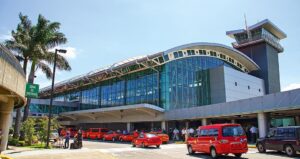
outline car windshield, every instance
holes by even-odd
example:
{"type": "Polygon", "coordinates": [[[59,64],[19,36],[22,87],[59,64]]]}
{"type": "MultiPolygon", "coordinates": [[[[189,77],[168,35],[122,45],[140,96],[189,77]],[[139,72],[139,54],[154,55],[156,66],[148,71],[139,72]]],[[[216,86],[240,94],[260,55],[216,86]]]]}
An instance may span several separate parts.
{"type": "Polygon", "coordinates": [[[146,136],[149,138],[157,136],[154,134],[147,134],[146,136]]]}
{"type": "Polygon", "coordinates": [[[225,126],[227,127],[223,127],[222,131],[222,135],[225,137],[236,136],[243,136],[244,134],[244,132],[241,126],[225,126]]]}

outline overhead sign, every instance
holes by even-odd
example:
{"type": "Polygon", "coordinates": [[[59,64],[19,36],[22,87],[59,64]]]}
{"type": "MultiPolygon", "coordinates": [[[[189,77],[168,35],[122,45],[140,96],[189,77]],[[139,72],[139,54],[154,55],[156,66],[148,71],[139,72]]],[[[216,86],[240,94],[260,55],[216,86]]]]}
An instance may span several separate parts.
{"type": "Polygon", "coordinates": [[[39,89],[39,85],[38,84],[34,84],[28,83],[26,85],[26,89],[25,96],[28,98],[38,98],[39,89]]]}

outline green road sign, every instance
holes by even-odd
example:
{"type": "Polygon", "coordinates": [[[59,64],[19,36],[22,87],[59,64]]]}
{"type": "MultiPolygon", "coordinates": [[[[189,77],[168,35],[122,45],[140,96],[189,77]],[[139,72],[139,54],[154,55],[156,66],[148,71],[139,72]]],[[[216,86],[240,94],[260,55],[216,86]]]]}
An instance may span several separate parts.
{"type": "Polygon", "coordinates": [[[38,98],[39,89],[39,85],[37,84],[33,84],[27,83],[26,85],[26,89],[25,96],[28,98],[38,98]]]}

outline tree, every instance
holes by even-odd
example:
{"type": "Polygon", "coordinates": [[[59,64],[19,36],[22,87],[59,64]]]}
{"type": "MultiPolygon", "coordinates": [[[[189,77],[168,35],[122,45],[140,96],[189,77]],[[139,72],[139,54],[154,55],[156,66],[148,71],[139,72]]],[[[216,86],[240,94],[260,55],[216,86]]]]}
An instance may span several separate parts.
{"type": "MultiPolygon", "coordinates": [[[[27,71],[27,65],[30,58],[31,60],[31,51],[29,45],[29,44],[31,40],[30,32],[32,27],[31,22],[28,18],[27,16],[23,16],[20,12],[19,16],[20,22],[17,27],[16,31],[11,31],[12,39],[13,40],[9,40],[5,41],[5,45],[10,49],[17,53],[16,57],[21,62],[23,62],[23,70],[26,77],[27,71]]],[[[13,137],[17,139],[19,138],[20,131],[21,115],[21,109],[23,108],[18,108],[16,111],[16,118],[14,126],[14,132],[13,137]]]]}
{"type": "MultiPolygon", "coordinates": [[[[47,138],[48,119],[48,117],[44,116],[46,117],[37,118],[36,121],[36,129],[39,140],[40,141],[43,143],[44,142],[46,142],[47,138]]],[[[58,130],[59,127],[60,129],[60,125],[58,121],[57,122],[57,118],[52,118],[51,121],[51,130],[58,130]]]]}
{"type": "MultiPolygon", "coordinates": [[[[41,15],[39,15],[37,24],[33,26],[27,16],[23,16],[20,12],[19,16],[20,22],[17,27],[16,31],[12,31],[12,39],[5,41],[5,45],[10,49],[15,52],[17,57],[23,61],[23,69],[26,75],[28,62],[31,62],[30,70],[28,78],[28,83],[34,83],[35,72],[39,69],[44,73],[49,80],[52,76],[52,72],[50,68],[54,61],[54,53],[50,50],[61,44],[66,44],[67,40],[64,34],[59,31],[60,27],[60,23],[56,22],[51,22],[41,15]]],[[[57,68],[60,70],[66,70],[70,72],[71,68],[67,60],[61,55],[57,55],[57,68]]],[[[18,108],[16,117],[15,128],[15,132],[14,136],[17,137],[19,136],[19,130],[21,118],[21,112],[18,108]]],[[[29,113],[30,99],[28,99],[25,108],[23,118],[23,123],[27,120],[29,113]]]]}
{"type": "Polygon", "coordinates": [[[29,146],[30,145],[32,144],[32,138],[34,134],[35,130],[34,126],[35,124],[35,122],[33,118],[27,118],[29,119],[24,122],[23,123],[21,129],[24,132],[25,136],[25,140],[29,146]]]}
{"type": "MultiPolygon", "coordinates": [[[[49,80],[52,76],[52,72],[50,67],[48,66],[53,64],[55,55],[54,52],[48,51],[50,50],[57,46],[61,44],[65,44],[67,41],[64,34],[58,31],[60,28],[60,23],[56,22],[52,22],[52,23],[41,15],[39,15],[37,25],[33,27],[33,35],[34,33],[33,42],[34,47],[33,52],[34,56],[33,56],[31,65],[30,72],[28,79],[28,83],[34,83],[35,72],[39,69],[44,73],[49,80]]],[[[66,70],[70,72],[71,68],[68,62],[63,56],[59,55],[57,55],[57,68],[60,70],[66,70]]],[[[23,120],[24,122],[28,118],[29,112],[30,100],[27,100],[27,104],[24,111],[23,120]]]]}

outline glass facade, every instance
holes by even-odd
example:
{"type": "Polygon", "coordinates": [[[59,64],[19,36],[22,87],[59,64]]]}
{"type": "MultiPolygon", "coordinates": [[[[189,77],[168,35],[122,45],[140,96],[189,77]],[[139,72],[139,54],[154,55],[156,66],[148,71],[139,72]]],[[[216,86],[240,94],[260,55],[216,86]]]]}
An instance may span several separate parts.
{"type": "MultiPolygon", "coordinates": [[[[31,104],[30,107],[30,112],[34,114],[40,114],[49,113],[49,105],[37,104],[31,104]]],[[[73,107],[63,106],[53,106],[51,111],[52,111],[53,114],[57,114],[63,112],[74,111],[77,109],[73,107]]]]}
{"type": "MultiPolygon", "coordinates": [[[[133,73],[101,82],[97,84],[89,86],[89,87],[59,95],[54,98],[54,101],[77,102],[79,107],[71,110],[80,110],[100,108],[145,103],[156,105],[161,107],[167,110],[205,105],[210,104],[211,102],[210,88],[209,69],[224,65],[232,68],[236,68],[228,63],[220,59],[206,56],[189,56],[191,57],[182,58],[168,62],[165,64],[154,69],[150,69],[133,73]]],[[[178,57],[180,57],[182,53],[178,53],[178,57]]]]}
{"type": "Polygon", "coordinates": [[[164,65],[163,70],[161,74],[161,98],[160,105],[167,110],[174,109],[192,107],[197,106],[206,105],[211,103],[210,86],[209,69],[224,65],[230,67],[232,67],[223,61],[216,58],[210,57],[188,57],[172,61],[164,65]]]}

